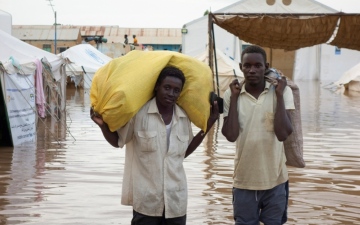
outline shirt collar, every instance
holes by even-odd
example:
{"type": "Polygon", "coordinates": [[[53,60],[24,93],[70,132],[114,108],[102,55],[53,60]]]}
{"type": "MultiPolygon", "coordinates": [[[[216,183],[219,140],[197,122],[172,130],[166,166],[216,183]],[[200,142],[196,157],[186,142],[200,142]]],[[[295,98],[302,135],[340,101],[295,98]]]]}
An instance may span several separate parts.
{"type": "MultiPolygon", "coordinates": [[[[269,90],[269,89],[271,85],[271,83],[267,81],[265,81],[265,86],[264,90],[269,90]]],[[[240,93],[242,93],[246,92],[245,87],[245,82],[242,86],[240,93]]]]}
{"type": "MultiPolygon", "coordinates": [[[[160,114],[158,110],[158,108],[156,102],[156,97],[155,97],[150,100],[150,105],[148,111],[148,113],[156,113],[160,114]]],[[[187,117],[187,116],[181,108],[181,107],[176,104],[175,105],[175,112],[174,114],[179,117],[187,117]]]]}

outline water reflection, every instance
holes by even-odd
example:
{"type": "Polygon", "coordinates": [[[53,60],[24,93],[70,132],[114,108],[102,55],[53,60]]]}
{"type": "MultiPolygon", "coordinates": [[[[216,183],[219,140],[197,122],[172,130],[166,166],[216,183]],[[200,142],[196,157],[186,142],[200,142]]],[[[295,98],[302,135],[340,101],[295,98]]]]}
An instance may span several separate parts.
{"type": "MultiPolygon", "coordinates": [[[[88,115],[90,102],[88,90],[69,87],[67,91],[67,114],[58,120],[48,118],[39,124],[38,145],[15,148],[0,148],[0,224],[130,224],[132,208],[120,204],[121,185],[123,173],[124,153],[123,149],[116,149],[107,144],[97,126],[93,124],[88,115]]],[[[289,224],[360,224],[360,151],[360,94],[348,92],[334,92],[324,88],[322,83],[314,82],[297,82],[300,89],[304,144],[304,157],[307,165],[305,169],[289,168],[290,181],[289,224]]],[[[189,191],[188,212],[188,225],[213,224],[233,224],[232,214],[231,195],[233,164],[235,146],[224,138],[221,133],[222,119],[220,119],[194,154],[185,160],[189,191]]],[[[194,134],[200,129],[194,127],[194,134]]]]}

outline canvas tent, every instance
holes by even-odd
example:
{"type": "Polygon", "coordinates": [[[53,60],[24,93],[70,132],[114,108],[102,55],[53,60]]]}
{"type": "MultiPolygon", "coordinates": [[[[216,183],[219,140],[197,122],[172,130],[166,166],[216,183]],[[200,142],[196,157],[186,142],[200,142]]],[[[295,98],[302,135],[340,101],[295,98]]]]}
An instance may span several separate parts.
{"type": "Polygon", "coordinates": [[[11,34],[12,28],[12,18],[11,14],[8,13],[4,11],[0,10],[0,30],[1,30],[9,34],[11,34]]]}
{"type": "MultiPolygon", "coordinates": [[[[356,16],[353,17],[341,16],[342,23],[338,31],[342,34],[332,41],[335,46],[331,46],[324,44],[331,36],[335,30],[340,14],[335,10],[313,0],[304,0],[300,1],[288,0],[279,1],[253,0],[243,0],[212,13],[208,17],[204,17],[184,25],[188,32],[183,35],[183,53],[191,55],[206,48],[207,44],[209,43],[207,31],[210,31],[209,36],[213,38],[216,47],[221,49],[236,60],[240,60],[240,53],[243,47],[250,43],[268,47],[268,55],[271,66],[282,70],[286,75],[291,73],[292,79],[328,80],[332,80],[336,79],[345,71],[353,65],[355,65],[360,54],[358,51],[344,49],[342,48],[356,49],[356,44],[349,45],[350,34],[346,35],[346,27],[358,24],[356,16]],[[301,37],[294,31],[303,30],[307,26],[315,26],[315,33],[302,35],[312,41],[306,43],[293,39],[301,37]],[[332,70],[328,69],[328,64],[332,65],[337,64],[343,65],[332,70]],[[296,27],[290,20],[299,21],[306,21],[302,24],[298,23],[296,27]],[[316,58],[307,56],[313,52],[317,52],[316,58]],[[287,41],[291,35],[293,44],[292,46],[287,41]],[[277,45],[268,43],[278,39],[277,45]],[[339,55],[336,46],[342,47],[339,55]],[[335,17],[331,17],[324,14],[333,14],[335,17]],[[289,57],[292,57],[292,63],[289,62],[289,57]],[[323,22],[328,24],[315,25],[323,22]],[[290,68],[282,68],[287,66],[291,64],[290,68]],[[303,20],[306,18],[311,18],[311,20],[303,20]],[[282,56],[280,61],[275,61],[282,56]],[[300,43],[297,46],[293,43],[300,43]],[[314,62],[318,62],[315,66],[314,67],[314,62]],[[292,37],[291,32],[295,32],[292,37]],[[306,68],[305,72],[302,68],[306,68]]],[[[357,39],[355,37],[354,42],[358,43],[357,39]]]]}
{"type": "Polygon", "coordinates": [[[112,59],[99,51],[90,44],[80,44],[75,46],[74,46],[59,54],[66,62],[66,74],[71,77],[74,81],[76,86],[82,83],[84,88],[89,89],[91,86],[91,82],[94,75],[97,70],[102,66],[109,62],[112,59]]]}
{"type": "Polygon", "coordinates": [[[37,116],[41,113],[45,113],[40,116],[46,116],[46,112],[52,116],[55,112],[64,112],[65,108],[65,75],[62,75],[62,70],[61,68],[63,61],[60,57],[30,45],[0,30],[0,75],[2,98],[0,110],[6,120],[2,121],[2,134],[8,137],[12,137],[12,145],[16,146],[28,142],[33,142],[36,137],[36,126],[37,116]],[[3,125],[6,121],[6,126],[3,125]]]}
{"type": "Polygon", "coordinates": [[[344,73],[340,78],[340,79],[333,83],[339,87],[343,87],[342,86],[349,90],[354,91],[360,92],[360,63],[358,63],[358,64],[349,70],[344,73]]]}
{"type": "MultiPolygon", "coordinates": [[[[237,62],[232,59],[228,56],[223,53],[220,49],[216,49],[216,58],[217,60],[216,65],[214,61],[214,69],[217,70],[218,78],[214,77],[215,86],[217,86],[217,82],[219,87],[215,88],[219,90],[217,94],[221,96],[229,86],[229,85],[232,81],[232,80],[236,78],[241,79],[243,78],[243,74],[239,67],[239,62],[237,62]]],[[[209,63],[208,50],[207,50],[200,54],[201,55],[194,57],[201,61],[207,64],[209,63]]]]}

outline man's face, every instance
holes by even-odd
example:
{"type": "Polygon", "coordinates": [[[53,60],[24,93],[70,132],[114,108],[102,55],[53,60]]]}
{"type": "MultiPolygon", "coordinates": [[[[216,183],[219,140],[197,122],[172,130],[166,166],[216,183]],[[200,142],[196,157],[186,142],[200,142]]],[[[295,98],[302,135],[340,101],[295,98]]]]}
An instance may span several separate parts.
{"type": "Polygon", "coordinates": [[[175,105],[175,104],[177,100],[180,95],[182,88],[183,85],[181,80],[178,78],[171,76],[166,76],[163,81],[155,88],[156,94],[157,103],[164,107],[169,107],[175,105]]]}
{"type": "Polygon", "coordinates": [[[262,54],[258,53],[245,53],[243,57],[242,62],[240,65],[240,69],[241,69],[244,75],[246,82],[250,84],[251,85],[255,85],[262,84],[264,81],[264,74],[268,67],[268,63],[265,63],[262,54]]]}

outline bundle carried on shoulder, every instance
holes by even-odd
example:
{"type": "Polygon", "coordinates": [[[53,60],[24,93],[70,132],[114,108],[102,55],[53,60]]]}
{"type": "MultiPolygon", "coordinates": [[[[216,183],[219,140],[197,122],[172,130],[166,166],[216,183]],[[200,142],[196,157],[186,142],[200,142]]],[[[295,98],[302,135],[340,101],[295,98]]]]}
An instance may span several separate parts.
{"type": "Polygon", "coordinates": [[[140,109],[149,100],[154,97],[154,89],[156,81],[162,69],[168,66],[174,66],[180,69],[184,73],[186,80],[177,104],[184,109],[192,123],[199,128],[205,131],[210,113],[209,93],[213,90],[212,73],[209,67],[204,63],[196,59],[177,52],[165,51],[142,51],[134,50],[123,56],[112,60],[97,71],[94,76],[90,91],[90,97],[91,105],[96,113],[100,114],[105,122],[109,125],[110,130],[114,131],[125,125],[140,109]]]}
{"type": "MultiPolygon", "coordinates": [[[[300,101],[300,92],[298,87],[292,80],[287,80],[287,84],[291,89],[293,94],[294,100],[295,110],[290,110],[289,114],[290,118],[293,128],[293,132],[289,136],[284,142],[285,155],[287,160],[286,165],[295,167],[300,168],[305,168],[305,162],[303,158],[303,143],[302,124],[301,120],[300,101]]],[[[270,68],[267,72],[265,77],[270,83],[279,76],[280,76],[279,72],[275,68],[270,68]]]]}

